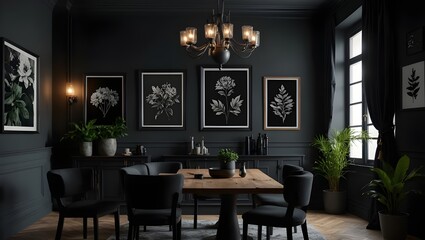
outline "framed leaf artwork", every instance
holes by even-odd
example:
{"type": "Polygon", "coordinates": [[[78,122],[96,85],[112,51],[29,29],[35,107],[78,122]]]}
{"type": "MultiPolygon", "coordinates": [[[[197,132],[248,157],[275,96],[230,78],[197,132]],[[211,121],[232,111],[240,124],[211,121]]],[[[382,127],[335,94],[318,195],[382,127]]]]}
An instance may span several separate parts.
{"type": "Polygon", "coordinates": [[[424,69],[424,61],[415,63],[402,67],[402,93],[401,91],[402,97],[402,109],[406,109],[421,108],[425,107],[425,91],[424,76],[425,78],[424,69]]]}
{"type": "Polygon", "coordinates": [[[300,130],[300,125],[300,77],[273,77],[267,76],[263,78],[263,106],[264,130],[300,130]]]}

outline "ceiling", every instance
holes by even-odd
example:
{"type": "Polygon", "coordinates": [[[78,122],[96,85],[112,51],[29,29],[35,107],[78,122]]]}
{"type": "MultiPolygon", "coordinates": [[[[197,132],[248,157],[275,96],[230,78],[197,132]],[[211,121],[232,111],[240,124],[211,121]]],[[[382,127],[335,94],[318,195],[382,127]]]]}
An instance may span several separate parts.
{"type": "MultiPolygon", "coordinates": [[[[153,12],[157,11],[166,12],[182,12],[186,11],[191,12],[210,12],[212,9],[217,8],[217,0],[72,0],[72,9],[85,10],[108,11],[144,11],[153,12]]],[[[225,11],[229,10],[234,13],[270,13],[274,14],[279,13],[306,14],[314,12],[318,10],[335,4],[342,0],[225,0],[225,11]]]]}

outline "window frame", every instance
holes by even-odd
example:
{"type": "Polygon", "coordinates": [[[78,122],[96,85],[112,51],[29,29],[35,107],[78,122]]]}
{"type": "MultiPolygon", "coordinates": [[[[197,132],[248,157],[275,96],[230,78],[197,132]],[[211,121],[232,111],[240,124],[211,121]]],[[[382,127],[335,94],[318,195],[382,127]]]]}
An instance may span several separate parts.
{"type": "MultiPolygon", "coordinates": [[[[345,98],[345,125],[350,128],[355,127],[361,127],[362,130],[369,132],[367,127],[374,124],[368,122],[368,111],[366,99],[364,90],[364,86],[363,75],[361,80],[362,88],[362,95],[361,99],[362,111],[362,116],[361,125],[350,125],[350,106],[360,102],[350,103],[350,86],[360,82],[359,81],[350,83],[350,66],[363,60],[362,53],[350,59],[350,38],[362,31],[361,21],[358,21],[350,27],[345,30],[344,35],[344,43],[345,47],[344,52],[345,55],[344,60],[344,68],[345,98]]],[[[350,159],[354,164],[372,166],[375,160],[368,160],[369,140],[362,140],[362,158],[353,158],[349,156],[350,159]]],[[[377,137],[373,137],[372,139],[377,140],[377,137]]],[[[362,43],[362,49],[363,47],[363,41],[362,43]]],[[[362,68],[362,74],[363,72],[363,66],[362,68]]]]}

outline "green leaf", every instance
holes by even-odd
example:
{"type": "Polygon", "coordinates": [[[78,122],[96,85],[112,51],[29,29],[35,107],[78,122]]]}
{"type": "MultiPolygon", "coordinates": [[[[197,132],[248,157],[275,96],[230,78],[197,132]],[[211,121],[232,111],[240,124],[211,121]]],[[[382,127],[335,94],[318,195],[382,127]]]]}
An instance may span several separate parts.
{"type": "Polygon", "coordinates": [[[399,160],[395,169],[394,174],[393,183],[399,183],[404,180],[405,177],[410,164],[410,159],[405,155],[403,155],[399,160]]]}

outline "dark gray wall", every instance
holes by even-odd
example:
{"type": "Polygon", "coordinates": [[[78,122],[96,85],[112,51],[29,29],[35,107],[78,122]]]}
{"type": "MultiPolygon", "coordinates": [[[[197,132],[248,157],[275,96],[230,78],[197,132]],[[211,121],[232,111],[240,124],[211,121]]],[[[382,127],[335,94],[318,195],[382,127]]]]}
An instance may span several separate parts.
{"type": "Polygon", "coordinates": [[[0,36],[8,39],[38,55],[40,62],[39,87],[39,133],[29,134],[22,133],[10,134],[0,134],[0,239],[4,239],[17,232],[51,211],[50,194],[46,182],[46,171],[50,169],[52,112],[51,105],[52,98],[51,94],[52,90],[52,49],[51,32],[52,21],[51,17],[53,2],[45,0],[23,0],[21,1],[0,1],[0,36]]]}
{"type": "MultiPolygon", "coordinates": [[[[396,128],[397,146],[400,154],[407,154],[411,159],[411,163],[412,167],[425,166],[425,128],[424,124],[425,120],[425,108],[406,110],[401,110],[401,79],[402,75],[401,71],[402,67],[417,62],[424,61],[425,57],[425,51],[412,55],[407,55],[406,50],[406,37],[407,33],[418,28],[424,29],[425,25],[425,17],[422,10],[425,9],[425,2],[418,0],[411,0],[406,2],[396,4],[397,16],[395,20],[395,24],[397,48],[396,55],[397,53],[396,61],[399,79],[397,83],[399,87],[396,92],[397,98],[396,128]]],[[[409,222],[409,231],[422,239],[425,239],[425,231],[423,223],[425,220],[425,196],[418,196],[416,195],[409,198],[406,204],[406,208],[410,215],[409,222]]],[[[413,186],[425,192],[425,180],[413,186]]]]}
{"type": "MultiPolygon", "coordinates": [[[[320,108],[320,93],[316,89],[320,83],[318,64],[314,60],[319,48],[314,42],[319,36],[315,32],[312,19],[285,19],[243,16],[244,17],[233,16],[232,21],[238,29],[244,23],[249,23],[261,31],[261,47],[248,59],[241,59],[233,53],[228,65],[252,65],[252,131],[199,131],[199,66],[214,64],[208,56],[197,59],[191,59],[179,45],[179,31],[187,26],[194,25],[201,28],[208,14],[193,14],[189,17],[183,14],[147,13],[83,13],[73,15],[72,22],[72,79],[78,90],[80,100],[83,95],[84,73],[95,73],[125,72],[127,76],[126,85],[126,117],[129,129],[129,136],[119,139],[119,147],[133,147],[137,144],[147,145],[149,154],[157,161],[163,154],[186,154],[189,136],[194,136],[199,142],[201,135],[205,137],[207,147],[215,154],[220,147],[232,147],[242,152],[241,145],[245,136],[252,134],[256,136],[259,132],[263,132],[262,76],[301,76],[301,131],[267,131],[270,141],[270,154],[309,154],[309,145],[318,123],[315,117],[320,108]],[[187,80],[186,131],[152,131],[138,130],[138,117],[139,111],[138,96],[138,79],[135,72],[140,69],[187,69],[187,80]]],[[[79,101],[73,108],[73,121],[83,120],[83,101],[79,101]]],[[[199,42],[203,41],[202,34],[198,34],[199,42]]],[[[240,37],[240,30],[237,29],[236,38],[240,37]]],[[[307,157],[307,166],[311,160],[307,157]]]]}

